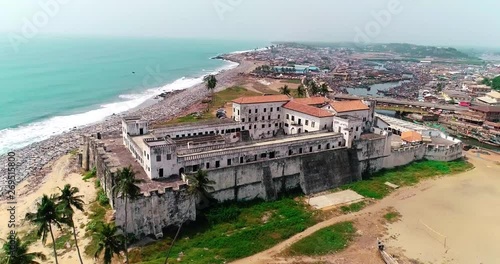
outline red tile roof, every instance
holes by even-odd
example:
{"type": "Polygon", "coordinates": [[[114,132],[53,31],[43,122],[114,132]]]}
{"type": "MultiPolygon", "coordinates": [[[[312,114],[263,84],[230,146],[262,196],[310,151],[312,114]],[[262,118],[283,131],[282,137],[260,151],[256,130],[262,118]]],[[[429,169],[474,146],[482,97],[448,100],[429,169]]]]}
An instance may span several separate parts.
{"type": "Polygon", "coordinates": [[[311,97],[309,98],[297,98],[293,99],[293,101],[301,104],[312,105],[320,105],[326,103],[330,101],[330,99],[323,97],[311,97]]]}
{"type": "Polygon", "coordinates": [[[330,102],[330,104],[337,113],[338,113],[363,110],[369,110],[368,106],[364,104],[361,100],[353,100],[349,101],[340,101],[330,102]]]}
{"type": "Polygon", "coordinates": [[[294,101],[290,101],[283,106],[283,108],[287,109],[306,114],[317,117],[330,117],[334,116],[333,113],[323,109],[303,104],[298,103],[294,101]]]}
{"type": "Polygon", "coordinates": [[[241,97],[236,99],[232,101],[233,103],[244,104],[252,104],[263,103],[282,102],[286,102],[290,100],[290,98],[286,95],[262,95],[264,96],[259,96],[241,97]]]}
{"type": "Polygon", "coordinates": [[[413,131],[406,131],[401,134],[401,139],[407,142],[419,142],[423,140],[422,135],[417,132],[413,131]]]}

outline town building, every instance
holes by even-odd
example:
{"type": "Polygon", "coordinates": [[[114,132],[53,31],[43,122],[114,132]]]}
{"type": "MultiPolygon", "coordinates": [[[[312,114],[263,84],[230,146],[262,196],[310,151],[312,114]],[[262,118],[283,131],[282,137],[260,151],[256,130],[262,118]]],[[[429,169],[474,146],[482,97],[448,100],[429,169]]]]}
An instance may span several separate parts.
{"type": "Polygon", "coordinates": [[[491,106],[500,106],[500,92],[495,91],[491,91],[491,92],[484,94],[486,95],[482,97],[478,97],[477,100],[487,104],[491,106]]]}
{"type": "Polygon", "coordinates": [[[472,113],[478,115],[479,118],[484,121],[496,122],[500,122],[500,106],[472,106],[469,108],[472,113]]]}

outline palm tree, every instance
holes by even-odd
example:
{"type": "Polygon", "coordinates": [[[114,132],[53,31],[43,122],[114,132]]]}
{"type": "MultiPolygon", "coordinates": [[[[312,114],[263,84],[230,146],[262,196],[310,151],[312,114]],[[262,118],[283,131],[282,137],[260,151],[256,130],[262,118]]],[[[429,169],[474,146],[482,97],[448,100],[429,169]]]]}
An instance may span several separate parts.
{"type": "MultiPolygon", "coordinates": [[[[188,193],[193,196],[194,196],[196,200],[208,200],[209,202],[215,200],[211,195],[210,192],[214,191],[214,188],[211,186],[216,183],[209,179],[207,172],[202,170],[198,170],[195,174],[191,174],[187,176],[189,185],[188,193]]],[[[175,235],[166,257],[164,264],[167,264],[168,260],[171,250],[175,244],[183,224],[181,223],[175,235]]]]}
{"type": "Polygon", "coordinates": [[[214,90],[216,86],[218,81],[217,80],[215,76],[216,75],[208,75],[204,77],[205,84],[206,86],[209,91],[213,93],[213,89],[214,90]]]}
{"type": "Polygon", "coordinates": [[[312,95],[317,95],[320,91],[319,87],[317,85],[314,81],[311,81],[310,84],[310,90],[312,95]]]}
{"type": "Polygon", "coordinates": [[[77,239],[76,230],[73,219],[74,212],[73,207],[83,212],[84,210],[83,206],[85,202],[81,199],[84,195],[76,195],[79,191],[78,187],[73,187],[72,188],[70,184],[66,184],[63,189],[58,189],[62,192],[56,198],[58,202],[57,206],[61,208],[64,212],[65,217],[68,219],[69,226],[72,227],[75,244],[78,254],[79,259],[81,264],[83,264],[83,262],[79,248],[77,239]]]}
{"type": "Polygon", "coordinates": [[[306,91],[303,85],[299,85],[297,89],[297,93],[298,97],[305,97],[306,95],[306,91]]]}
{"type": "Polygon", "coordinates": [[[13,264],[40,264],[34,259],[38,259],[42,261],[46,261],[46,256],[39,252],[28,252],[28,247],[29,247],[28,243],[23,243],[16,234],[14,237],[9,237],[2,247],[4,255],[0,258],[0,263],[13,264]]]}
{"type": "Polygon", "coordinates": [[[52,240],[54,255],[56,264],[58,264],[57,254],[56,247],[55,239],[53,234],[52,225],[54,225],[61,229],[61,223],[68,224],[68,220],[63,217],[64,213],[62,209],[57,207],[53,197],[49,198],[45,193],[42,198],[41,202],[37,203],[37,211],[34,213],[27,213],[25,219],[34,224],[38,227],[37,236],[42,239],[43,244],[45,244],[47,237],[47,233],[50,233],[52,240]]]}
{"type": "Polygon", "coordinates": [[[325,95],[329,92],[328,87],[329,86],[325,83],[323,83],[320,87],[320,93],[324,95],[325,95]]]}
{"type": "Polygon", "coordinates": [[[126,251],[125,246],[124,248],[124,243],[126,239],[123,234],[119,234],[117,227],[111,224],[104,224],[99,232],[94,234],[95,241],[98,241],[98,246],[94,255],[97,259],[101,254],[103,250],[104,252],[103,260],[105,264],[111,264],[112,259],[114,255],[119,255],[121,251],[126,251]]]}
{"type": "Polygon", "coordinates": [[[286,95],[290,95],[291,91],[288,86],[289,85],[284,85],[284,86],[280,88],[280,93],[286,95]]]}
{"type": "Polygon", "coordinates": [[[202,170],[199,170],[195,173],[187,176],[189,185],[189,189],[188,190],[190,194],[195,196],[198,200],[200,199],[204,201],[208,200],[209,202],[214,200],[210,194],[213,190],[215,189],[211,186],[215,184],[215,182],[209,179],[207,172],[202,170]]]}
{"type": "Polygon", "coordinates": [[[114,197],[122,196],[125,201],[125,205],[124,209],[125,213],[124,230],[125,238],[124,242],[125,248],[126,263],[129,264],[128,257],[128,243],[127,228],[127,224],[128,216],[127,218],[128,206],[128,200],[134,200],[140,193],[140,189],[137,185],[143,181],[135,178],[135,173],[130,165],[129,167],[124,168],[117,171],[116,185],[113,188],[113,193],[114,197]]]}

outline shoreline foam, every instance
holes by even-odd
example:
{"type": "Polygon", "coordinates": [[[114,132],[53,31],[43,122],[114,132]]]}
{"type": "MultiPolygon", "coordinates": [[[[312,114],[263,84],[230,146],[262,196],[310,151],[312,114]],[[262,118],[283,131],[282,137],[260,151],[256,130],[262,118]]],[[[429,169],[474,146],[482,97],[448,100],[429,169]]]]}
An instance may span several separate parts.
{"type": "MultiPolygon", "coordinates": [[[[43,176],[50,171],[47,165],[54,160],[68,153],[72,150],[79,148],[82,143],[81,135],[84,134],[119,132],[121,125],[121,116],[131,114],[138,115],[147,120],[152,121],[174,117],[192,105],[206,97],[210,93],[202,82],[187,89],[183,89],[176,93],[171,94],[162,100],[144,102],[144,106],[138,106],[135,108],[118,115],[112,115],[100,121],[60,134],[52,136],[46,139],[15,150],[16,166],[16,184],[29,177],[36,179],[43,176]]],[[[221,71],[216,75],[219,82],[216,90],[220,90],[232,85],[232,79],[238,76],[239,72],[248,70],[254,67],[254,63],[238,59],[237,55],[223,57],[226,60],[231,60],[237,66],[228,70],[221,71]]],[[[6,190],[7,177],[0,177],[0,200],[6,190]]],[[[0,163],[7,164],[7,155],[0,155],[0,163]]],[[[7,175],[7,167],[0,167],[0,175],[7,175]]]]}
{"type": "Polygon", "coordinates": [[[218,74],[227,70],[231,70],[238,66],[238,63],[222,59],[226,64],[213,70],[207,72],[203,72],[201,76],[191,78],[181,77],[164,85],[157,87],[149,88],[140,93],[119,95],[120,101],[107,102],[102,104],[98,108],[75,114],[56,116],[43,120],[36,121],[28,124],[13,128],[7,128],[0,130],[0,155],[4,155],[9,151],[13,151],[47,139],[53,136],[57,136],[75,129],[80,129],[93,124],[104,121],[114,115],[119,115],[145,107],[147,107],[159,101],[152,98],[164,92],[169,92],[191,88],[203,82],[204,75],[213,74],[218,74]]]}

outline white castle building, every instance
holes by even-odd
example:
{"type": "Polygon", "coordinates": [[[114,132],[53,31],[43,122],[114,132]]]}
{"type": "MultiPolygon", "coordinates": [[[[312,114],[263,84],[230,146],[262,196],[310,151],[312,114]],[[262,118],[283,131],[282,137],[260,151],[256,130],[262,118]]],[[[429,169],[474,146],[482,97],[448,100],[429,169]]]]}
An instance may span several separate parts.
{"type": "Polygon", "coordinates": [[[196,219],[195,199],[185,191],[189,184],[184,175],[200,170],[206,170],[208,178],[214,182],[212,196],[219,201],[232,200],[275,199],[278,193],[299,188],[306,194],[317,193],[355,181],[362,180],[363,176],[382,169],[404,165],[416,160],[425,159],[448,161],[462,157],[462,142],[447,136],[437,130],[374,113],[375,102],[357,100],[351,101],[335,101],[321,97],[295,99],[284,95],[270,95],[239,98],[233,101],[231,118],[190,124],[172,125],[150,129],[148,122],[137,117],[122,118],[122,134],[101,134],[86,137],[82,158],[82,167],[87,170],[93,167],[97,169],[97,175],[114,208],[117,225],[122,226],[125,221],[125,211],[129,212],[127,232],[140,236],[152,234],[161,238],[163,228],[196,219]],[[123,200],[112,195],[117,169],[130,165],[142,181],[139,185],[142,194],[125,207],[123,200]]]}
{"type": "Polygon", "coordinates": [[[205,170],[270,159],[285,155],[291,155],[295,152],[304,153],[351,146],[353,141],[361,138],[362,132],[369,132],[374,116],[374,108],[369,102],[357,101],[347,101],[337,102],[321,97],[295,99],[284,95],[270,95],[239,98],[233,101],[233,114],[231,120],[219,120],[215,122],[168,126],[159,129],[149,130],[148,122],[136,117],[123,118],[123,142],[132,153],[151,179],[163,178],[204,169],[205,170]],[[305,145],[295,150],[291,143],[305,145]],[[314,142],[314,146],[309,146],[308,142],[314,142]],[[293,137],[283,137],[287,135],[293,135],[293,137]]]}

